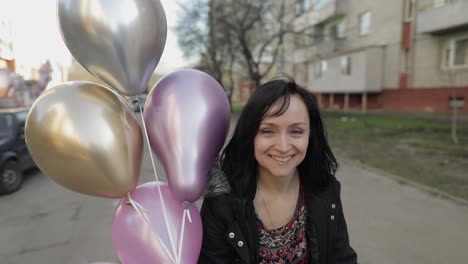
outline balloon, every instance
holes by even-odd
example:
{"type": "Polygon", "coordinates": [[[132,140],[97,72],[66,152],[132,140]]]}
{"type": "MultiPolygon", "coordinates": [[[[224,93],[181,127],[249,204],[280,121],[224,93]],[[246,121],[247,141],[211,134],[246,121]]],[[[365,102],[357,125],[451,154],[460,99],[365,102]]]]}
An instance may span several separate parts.
{"type": "Polygon", "coordinates": [[[211,167],[224,143],[230,125],[230,108],[228,100],[222,88],[216,80],[201,71],[193,70],[178,70],[163,77],[150,92],[145,105],[144,116],[151,148],[160,160],[165,170],[171,192],[177,200],[195,202],[202,194],[206,185],[208,171],[211,167]]]}
{"type": "Polygon", "coordinates": [[[92,74],[105,82],[121,94],[132,96],[143,93],[152,74],[162,55],[166,41],[167,27],[165,12],[159,0],[120,0],[116,1],[102,0],[58,0],[58,19],[60,31],[66,45],[76,60],[92,74]]]}
{"type": "Polygon", "coordinates": [[[143,145],[141,129],[135,116],[121,96],[109,89],[94,83],[84,82],[67,82],[45,91],[32,106],[26,121],[25,134],[27,146],[33,159],[44,174],[48,176],[61,185],[74,191],[90,195],[113,198],[120,198],[136,188],[138,181],[142,157],[142,149],[143,145]]]}
{"type": "MultiPolygon", "coordinates": [[[[179,248],[181,229],[184,208],[182,204],[173,198],[167,184],[163,183],[150,182],[139,186],[135,191],[131,193],[131,197],[137,204],[141,206],[141,211],[144,217],[129,203],[128,197],[122,199],[115,210],[112,227],[112,238],[114,249],[123,264],[130,264],[135,263],[142,264],[165,263],[173,263],[168,255],[172,253],[172,249],[168,231],[171,232],[177,251],[179,248]],[[157,185],[160,184],[162,194],[167,214],[169,230],[168,229],[163,214],[159,193],[157,185]],[[161,243],[165,244],[169,253],[166,253],[161,243]],[[149,225],[145,220],[145,216],[149,223],[149,225]]],[[[191,216],[192,224],[185,218],[185,224],[180,263],[188,264],[193,263],[197,263],[201,248],[202,238],[202,224],[200,215],[198,209],[194,206],[190,206],[189,211],[191,216]]]]}

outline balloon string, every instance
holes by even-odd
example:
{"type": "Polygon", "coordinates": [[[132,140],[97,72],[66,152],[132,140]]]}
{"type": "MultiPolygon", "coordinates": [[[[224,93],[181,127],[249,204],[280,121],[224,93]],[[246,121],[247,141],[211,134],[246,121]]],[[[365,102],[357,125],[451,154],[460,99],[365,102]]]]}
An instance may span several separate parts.
{"type": "Polygon", "coordinates": [[[170,231],[169,222],[167,216],[166,208],[165,205],[159,181],[158,175],[156,170],[155,163],[153,157],[150,143],[146,127],[146,124],[143,115],[143,111],[139,102],[140,99],[137,99],[142,121],[143,127],[144,132],[150,156],[153,169],[153,170],[157,184],[158,191],[162,207],[163,215],[165,221],[166,229],[167,230],[170,241],[173,254],[176,258],[178,256],[176,251],[176,247],[174,243],[174,240],[170,231]]]}
{"type": "Polygon", "coordinates": [[[191,215],[189,210],[185,210],[187,211],[187,216],[189,220],[190,223],[192,223],[192,220],[191,215]]]}
{"type": "Polygon", "coordinates": [[[168,257],[170,258],[173,263],[175,262],[174,257],[170,252],[166,245],[165,244],[157,234],[152,230],[150,222],[146,216],[146,209],[137,202],[132,199],[130,195],[130,193],[127,194],[128,200],[129,202],[132,206],[137,212],[144,220],[149,227],[151,228],[152,232],[152,233],[157,239],[163,248],[163,249],[168,257]]]}
{"type": "Polygon", "coordinates": [[[190,223],[192,223],[192,220],[189,208],[190,208],[191,204],[190,202],[186,201],[184,203],[183,201],[183,206],[186,212],[187,212],[187,216],[189,220],[190,223]]]}
{"type": "Polygon", "coordinates": [[[183,213],[182,224],[180,236],[179,241],[179,246],[177,258],[178,261],[177,264],[180,264],[182,249],[184,240],[185,224],[187,215],[189,212],[189,210],[188,209],[184,209],[183,213]]]}

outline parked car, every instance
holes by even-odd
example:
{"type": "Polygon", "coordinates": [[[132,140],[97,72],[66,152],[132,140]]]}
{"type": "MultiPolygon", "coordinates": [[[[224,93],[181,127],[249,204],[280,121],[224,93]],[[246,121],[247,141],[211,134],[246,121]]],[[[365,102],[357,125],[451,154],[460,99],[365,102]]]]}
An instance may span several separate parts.
{"type": "Polygon", "coordinates": [[[0,194],[11,193],[18,190],[21,186],[23,181],[23,173],[28,169],[35,167],[35,164],[30,155],[26,146],[24,129],[25,125],[25,121],[28,114],[29,108],[12,108],[8,109],[0,109],[0,194]]]}

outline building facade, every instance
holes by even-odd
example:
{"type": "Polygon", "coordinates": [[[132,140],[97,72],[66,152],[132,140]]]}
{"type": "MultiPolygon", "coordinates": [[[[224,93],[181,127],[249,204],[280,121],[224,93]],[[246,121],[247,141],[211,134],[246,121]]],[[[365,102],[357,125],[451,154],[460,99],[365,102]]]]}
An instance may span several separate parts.
{"type": "Polygon", "coordinates": [[[465,103],[468,98],[468,30],[468,0],[399,0],[395,1],[375,0],[290,0],[295,7],[294,31],[302,34],[293,34],[285,44],[284,70],[293,74],[297,81],[317,95],[318,100],[322,107],[330,109],[359,109],[365,111],[369,109],[380,109],[402,111],[422,111],[449,112],[455,107],[460,112],[468,113],[468,108],[465,103]]]}
{"type": "MultiPolygon", "coordinates": [[[[48,60],[40,65],[30,65],[18,59],[16,45],[14,35],[15,25],[5,14],[10,11],[8,8],[0,9],[0,108],[6,108],[24,106],[30,106],[43,91],[46,87],[56,85],[66,80],[67,68],[52,63],[48,60]]],[[[33,43],[30,48],[34,48],[33,43]]]]}

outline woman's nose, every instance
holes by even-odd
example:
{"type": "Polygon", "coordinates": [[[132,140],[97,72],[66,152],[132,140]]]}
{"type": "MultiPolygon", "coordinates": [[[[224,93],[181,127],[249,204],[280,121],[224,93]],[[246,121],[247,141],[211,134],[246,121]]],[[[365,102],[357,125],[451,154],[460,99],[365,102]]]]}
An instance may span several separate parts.
{"type": "Polygon", "coordinates": [[[285,152],[289,151],[290,147],[289,139],[288,139],[287,135],[278,135],[276,143],[276,147],[279,151],[284,152],[285,152]]]}

